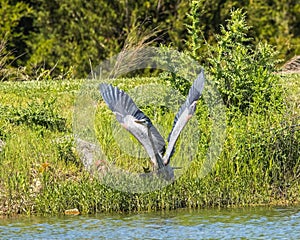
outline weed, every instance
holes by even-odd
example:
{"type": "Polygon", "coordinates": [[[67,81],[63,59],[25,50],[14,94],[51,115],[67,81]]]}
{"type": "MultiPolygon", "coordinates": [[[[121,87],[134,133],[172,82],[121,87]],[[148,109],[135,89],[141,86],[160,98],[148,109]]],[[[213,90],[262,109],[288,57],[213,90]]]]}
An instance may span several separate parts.
{"type": "Polygon", "coordinates": [[[50,99],[41,103],[41,104],[34,102],[28,104],[27,107],[22,108],[2,107],[0,110],[6,118],[10,123],[19,124],[26,124],[32,127],[40,126],[50,130],[67,131],[66,123],[66,119],[59,116],[55,109],[54,104],[56,100],[54,99],[50,99]]]}
{"type": "Polygon", "coordinates": [[[278,75],[274,74],[277,61],[275,52],[272,47],[267,44],[261,43],[256,46],[250,44],[250,38],[246,36],[249,29],[245,21],[245,15],[241,10],[231,11],[231,19],[228,20],[226,27],[221,26],[221,35],[217,35],[217,45],[210,48],[214,55],[209,59],[209,63],[211,64],[210,71],[219,90],[223,98],[224,103],[232,110],[238,110],[247,115],[250,111],[265,111],[270,108],[274,107],[278,109],[282,107],[281,89],[278,85],[279,81],[278,75]]]}

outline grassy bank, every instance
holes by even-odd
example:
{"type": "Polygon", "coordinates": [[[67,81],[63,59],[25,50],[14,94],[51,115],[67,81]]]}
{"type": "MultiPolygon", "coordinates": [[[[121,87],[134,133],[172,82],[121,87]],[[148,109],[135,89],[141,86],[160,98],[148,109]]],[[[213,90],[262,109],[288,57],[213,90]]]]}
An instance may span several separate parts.
{"type": "MultiPolygon", "coordinates": [[[[178,180],[165,188],[149,193],[128,193],[118,191],[102,184],[85,170],[75,149],[72,134],[72,118],[75,97],[82,81],[0,82],[0,139],[6,142],[0,154],[0,215],[21,214],[63,214],[66,209],[78,208],[81,213],[139,211],[147,211],[185,207],[196,208],[215,206],[225,207],[264,204],[287,204],[298,203],[300,199],[300,129],[299,108],[300,75],[284,75],[281,80],[284,90],[286,108],[283,113],[272,111],[263,114],[253,113],[246,116],[242,115],[232,117],[226,128],[226,140],[221,154],[212,171],[202,179],[198,177],[206,153],[210,135],[207,126],[206,109],[199,107],[195,118],[199,121],[199,129],[201,136],[196,157],[187,172],[178,180]]],[[[111,114],[103,103],[99,101],[96,116],[96,130],[99,142],[104,146],[104,152],[119,166],[138,172],[142,170],[137,160],[125,155],[106,132],[110,125],[111,114]],[[107,144],[110,138],[111,143],[107,144]]],[[[155,122],[171,126],[173,115],[169,113],[164,117],[156,109],[156,116],[152,108],[145,110],[155,122]]],[[[131,79],[130,84],[135,86],[140,79],[131,79]]],[[[159,79],[141,79],[144,83],[156,81],[159,79]]],[[[122,89],[130,86],[121,82],[122,89]]],[[[147,166],[147,161],[143,161],[143,166],[147,166]]]]}

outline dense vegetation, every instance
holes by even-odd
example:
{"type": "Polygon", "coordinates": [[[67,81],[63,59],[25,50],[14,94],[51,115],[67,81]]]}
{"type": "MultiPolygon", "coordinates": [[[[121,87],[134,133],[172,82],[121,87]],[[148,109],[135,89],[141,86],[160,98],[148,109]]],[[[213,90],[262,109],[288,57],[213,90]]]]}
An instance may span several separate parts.
{"type": "MultiPolygon", "coordinates": [[[[282,75],[276,74],[277,55],[273,48],[265,43],[257,43],[249,35],[253,34],[246,22],[246,16],[242,10],[232,11],[216,37],[205,45],[200,39],[202,34],[209,34],[213,27],[209,25],[199,31],[198,27],[201,5],[218,9],[223,4],[239,4],[232,1],[205,3],[201,1],[192,1],[188,11],[187,38],[184,49],[201,62],[207,57],[204,65],[211,80],[216,84],[226,108],[226,137],[222,151],[212,171],[203,174],[203,164],[211,139],[211,125],[205,102],[199,103],[195,118],[200,122],[196,130],[201,134],[195,159],[182,177],[165,188],[147,193],[122,192],[101,183],[98,178],[86,171],[75,148],[72,127],[74,100],[83,81],[77,80],[52,80],[50,72],[44,69],[38,76],[44,81],[2,82],[0,86],[0,138],[3,142],[0,153],[0,213],[8,215],[17,213],[36,214],[63,214],[66,209],[78,208],[81,213],[92,213],[106,211],[143,211],[176,209],[180,207],[235,206],[266,204],[284,204],[299,203],[300,197],[299,177],[300,173],[299,88],[299,75],[282,75]]],[[[45,41],[46,33],[53,37],[50,42],[39,45],[45,47],[38,56],[48,49],[55,51],[44,58],[50,66],[56,61],[55,52],[66,58],[61,63],[68,67],[75,66],[67,62],[78,54],[86,61],[84,47],[90,46],[90,37],[86,43],[68,40],[71,29],[82,37],[86,31],[75,24],[69,29],[67,23],[54,23],[65,19],[60,17],[50,19],[48,13],[55,9],[54,13],[79,19],[77,14],[83,14],[87,8],[96,10],[92,4],[79,1],[51,2],[38,1],[37,7],[47,9],[36,19],[51,29],[44,32],[35,25],[34,32],[36,40],[45,41]],[[57,44],[66,36],[66,42],[71,46],[57,44]],[[75,14],[76,4],[83,4],[82,8],[75,14]],[[63,29],[65,34],[59,35],[63,29]],[[74,47],[74,43],[78,44],[78,48],[74,47]]],[[[113,139],[109,130],[111,126],[111,114],[100,100],[97,104],[95,127],[98,139],[106,153],[114,163],[135,171],[142,171],[140,164],[135,164],[137,160],[123,153],[113,139]]],[[[182,79],[173,74],[161,74],[159,78],[139,77],[128,79],[119,79],[115,83],[127,90],[141,84],[152,83],[168,83],[184,93],[189,85],[182,79]]],[[[147,106],[144,110],[157,125],[172,124],[173,115],[165,109],[160,109],[155,106],[147,106]]],[[[106,4],[108,10],[127,6],[128,11],[142,12],[138,6],[127,1],[112,2],[106,4]]],[[[107,51],[101,58],[113,53],[120,49],[122,39],[107,38],[107,51]]],[[[0,73],[9,74],[17,74],[5,64],[12,55],[2,52],[0,73]]],[[[20,4],[16,14],[36,14],[34,7],[29,11],[27,7],[31,2],[20,4]]],[[[220,10],[219,14],[206,12],[217,24],[226,15],[220,10]]],[[[159,15],[161,8],[175,5],[168,4],[156,8],[157,17],[165,17],[166,24],[169,15],[159,15]]],[[[165,39],[171,39],[175,47],[180,41],[176,37],[177,31],[175,35],[169,34],[165,39]]],[[[116,16],[112,10],[110,18],[119,21],[124,15],[116,16]]],[[[28,16],[25,20],[30,26],[37,23],[28,16]]],[[[145,7],[152,8],[150,1],[143,1],[145,7]]],[[[10,6],[17,3],[2,1],[10,6]]],[[[127,21],[129,27],[133,24],[131,19],[127,21]]],[[[122,28],[124,35],[129,28],[122,28]]],[[[169,47],[161,46],[162,52],[169,47]]],[[[164,14],[172,10],[165,9],[164,14]]],[[[95,15],[87,14],[89,18],[95,15]]],[[[186,160],[184,154],[181,159],[186,160]]]]}
{"type": "MultiPolygon", "coordinates": [[[[300,172],[299,145],[299,75],[291,75],[280,78],[285,87],[284,102],[288,105],[282,114],[272,110],[263,115],[255,112],[248,115],[233,116],[227,127],[227,135],[222,153],[212,171],[204,177],[199,177],[209,141],[209,130],[205,124],[207,119],[201,120],[199,127],[202,133],[197,155],[191,166],[181,178],[165,188],[149,193],[134,193],[122,192],[101,183],[98,179],[86,171],[78,156],[71,132],[73,102],[80,85],[78,81],[50,81],[18,83],[7,82],[0,85],[1,106],[0,123],[0,138],[6,142],[0,154],[0,206],[1,214],[63,214],[66,209],[78,208],[81,213],[92,213],[106,211],[146,211],[186,207],[237,206],[267,204],[287,204],[298,203],[300,198],[299,176],[300,172]]],[[[118,164],[123,163],[123,168],[128,167],[130,161],[137,164],[138,160],[124,154],[112,140],[108,132],[102,130],[111,128],[109,117],[104,119],[102,111],[108,113],[106,106],[100,103],[98,114],[98,126],[100,142],[106,153],[118,164]]],[[[173,115],[155,116],[148,112],[157,125],[163,122],[171,123],[173,115]]],[[[130,81],[132,86],[153,81],[153,79],[121,79],[122,83],[130,81]]],[[[201,109],[198,109],[196,118],[201,119],[201,109]]],[[[143,172],[139,163],[137,171],[143,172]]]]}
{"type": "MultiPolygon", "coordinates": [[[[0,38],[7,41],[7,53],[10,52],[11,65],[19,70],[25,71],[25,75],[18,74],[14,79],[26,79],[26,73],[33,77],[39,76],[46,68],[52,77],[62,77],[69,73],[75,77],[85,77],[90,69],[90,60],[93,66],[97,66],[100,61],[118,53],[122,47],[129,33],[138,26],[144,29],[160,29],[159,42],[170,45],[176,49],[185,50],[192,46],[187,44],[195,37],[186,26],[193,26],[198,31],[197,38],[198,43],[203,43],[216,44],[214,34],[220,33],[220,24],[224,25],[230,14],[231,9],[243,8],[247,15],[247,22],[252,27],[249,31],[249,41],[256,44],[261,41],[271,44],[279,51],[281,58],[286,59],[300,53],[300,5],[298,1],[284,0],[274,0],[266,1],[254,0],[250,1],[222,0],[205,1],[201,0],[147,0],[124,0],[114,1],[104,0],[90,1],[68,0],[55,0],[51,1],[41,0],[0,0],[0,38]],[[193,16],[197,16],[197,21],[193,21],[193,16]]],[[[204,44],[200,44],[197,48],[189,49],[201,57],[201,62],[206,61],[207,53],[204,44]]],[[[0,80],[4,77],[0,74],[0,80]]],[[[8,78],[5,74],[4,79],[8,78]]]]}

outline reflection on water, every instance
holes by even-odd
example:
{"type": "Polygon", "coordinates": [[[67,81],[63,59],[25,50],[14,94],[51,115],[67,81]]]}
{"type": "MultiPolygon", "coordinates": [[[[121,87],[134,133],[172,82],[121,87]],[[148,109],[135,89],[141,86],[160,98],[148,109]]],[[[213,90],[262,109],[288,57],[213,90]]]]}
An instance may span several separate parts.
{"type": "Polygon", "coordinates": [[[0,219],[0,239],[7,239],[89,239],[93,238],[102,239],[206,239],[210,238],[213,239],[251,238],[260,239],[270,238],[283,239],[300,239],[300,207],[278,207],[272,208],[260,207],[258,208],[226,209],[219,210],[213,209],[192,211],[184,210],[180,210],[163,213],[156,213],[113,215],[101,214],[97,215],[81,216],[49,217],[45,218],[35,217],[8,219],[0,219]]]}

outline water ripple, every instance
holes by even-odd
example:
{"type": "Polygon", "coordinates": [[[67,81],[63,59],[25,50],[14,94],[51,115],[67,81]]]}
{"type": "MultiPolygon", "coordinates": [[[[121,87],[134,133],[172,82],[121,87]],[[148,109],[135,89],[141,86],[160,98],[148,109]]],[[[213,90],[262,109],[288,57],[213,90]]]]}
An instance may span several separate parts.
{"type": "Polygon", "coordinates": [[[221,210],[214,209],[193,211],[183,210],[179,210],[166,213],[154,213],[122,215],[110,215],[102,214],[90,216],[82,216],[50,217],[46,218],[34,217],[0,220],[0,238],[5,239],[101,239],[209,239],[238,239],[247,238],[264,239],[268,238],[277,239],[300,239],[300,212],[298,207],[286,208],[260,208],[225,209],[221,210]]]}

